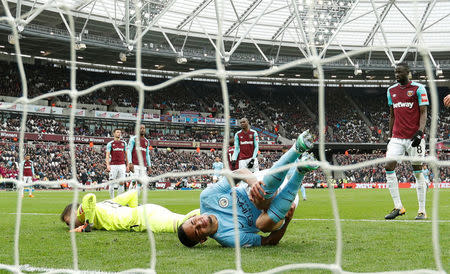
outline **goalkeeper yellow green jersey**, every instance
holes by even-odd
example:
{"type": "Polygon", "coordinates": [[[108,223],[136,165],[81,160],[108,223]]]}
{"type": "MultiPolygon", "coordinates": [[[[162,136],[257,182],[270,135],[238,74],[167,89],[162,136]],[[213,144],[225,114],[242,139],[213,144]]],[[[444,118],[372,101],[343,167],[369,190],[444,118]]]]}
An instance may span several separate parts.
{"type": "Polygon", "coordinates": [[[153,233],[166,232],[176,233],[179,225],[192,216],[199,215],[200,213],[199,209],[194,210],[185,215],[177,214],[161,206],[153,204],[149,204],[138,206],[138,195],[137,191],[130,191],[117,196],[114,199],[96,203],[96,196],[93,194],[88,194],[83,197],[82,203],[78,209],[77,214],[78,219],[83,223],[87,220],[92,224],[94,229],[100,229],[116,231],[122,230],[133,231],[144,231],[147,229],[146,218],[148,221],[148,226],[153,233]]]}

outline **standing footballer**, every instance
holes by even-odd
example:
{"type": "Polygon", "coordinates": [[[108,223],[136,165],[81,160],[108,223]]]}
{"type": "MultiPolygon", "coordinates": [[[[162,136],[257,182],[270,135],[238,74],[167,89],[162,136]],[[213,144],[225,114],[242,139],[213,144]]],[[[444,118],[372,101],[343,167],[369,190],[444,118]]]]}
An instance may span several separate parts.
{"type": "Polygon", "coordinates": [[[248,168],[251,172],[255,172],[259,170],[259,166],[257,157],[259,149],[259,140],[258,133],[254,130],[250,128],[249,122],[247,118],[243,118],[240,120],[241,130],[235,133],[234,142],[234,152],[232,158],[232,165],[236,165],[236,161],[238,161],[237,168],[248,168]]]}
{"type": "MultiPolygon", "coordinates": [[[[125,141],[121,140],[121,129],[115,129],[113,132],[114,140],[109,142],[106,149],[106,167],[109,174],[109,179],[111,180],[125,178],[127,172],[129,172],[127,156],[126,153],[127,145],[125,141]]],[[[118,189],[118,194],[124,193],[124,182],[120,182],[120,185],[116,183],[116,184],[109,185],[109,191],[111,199],[115,198],[114,197],[114,193],[115,189],[118,189]]]]}
{"type": "MultiPolygon", "coordinates": [[[[151,173],[151,163],[149,151],[149,147],[150,143],[148,139],[145,138],[145,124],[140,126],[139,136],[132,136],[129,141],[127,152],[129,167],[130,171],[134,173],[134,175],[141,177],[151,173]],[[141,153],[143,160],[144,166],[140,165],[138,158],[138,153],[141,153]],[[137,146],[137,138],[139,138],[139,142],[140,146],[137,146]]],[[[138,182],[135,182],[137,188],[138,182]]]]}
{"type": "MultiPolygon", "coordinates": [[[[405,63],[399,63],[395,69],[395,76],[398,83],[388,88],[387,93],[388,104],[390,108],[389,134],[391,138],[387,146],[386,157],[402,156],[406,153],[411,156],[425,157],[425,146],[424,133],[427,117],[427,107],[429,103],[426,90],[424,86],[418,83],[409,80],[409,66],[405,63]]],[[[385,219],[395,219],[397,216],[404,215],[406,211],[402,204],[400,197],[397,177],[395,171],[397,163],[396,160],[385,164],[387,184],[395,206],[391,213],[385,216],[385,219]]],[[[426,184],[425,179],[422,173],[422,162],[413,160],[412,165],[416,182],[416,187],[419,206],[418,213],[415,219],[422,220],[427,218],[425,207],[426,197],[426,184]]]]}
{"type": "MultiPolygon", "coordinates": [[[[34,170],[33,161],[30,160],[31,158],[29,154],[25,154],[25,160],[22,161],[21,164],[23,171],[23,179],[26,185],[29,185],[26,187],[28,191],[28,196],[30,197],[34,197],[33,193],[32,180],[35,174],[34,170]]],[[[25,187],[21,187],[20,189],[21,197],[23,197],[25,187]]]]}

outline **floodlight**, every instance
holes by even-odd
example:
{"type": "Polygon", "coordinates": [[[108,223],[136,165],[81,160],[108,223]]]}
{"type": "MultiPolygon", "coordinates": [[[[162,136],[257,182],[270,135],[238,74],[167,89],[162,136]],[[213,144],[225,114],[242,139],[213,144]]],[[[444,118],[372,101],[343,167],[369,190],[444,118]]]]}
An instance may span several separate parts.
{"type": "Polygon", "coordinates": [[[177,57],[176,60],[177,64],[186,64],[187,62],[187,58],[183,57],[177,57]]]}
{"type": "Polygon", "coordinates": [[[443,71],[440,67],[439,64],[436,68],[436,76],[440,76],[443,75],[443,71]]]}
{"type": "Polygon", "coordinates": [[[127,61],[127,55],[125,53],[121,52],[120,51],[119,56],[120,61],[125,62],[127,61]]]}
{"type": "Polygon", "coordinates": [[[82,43],[75,43],[74,45],[74,49],[77,50],[82,51],[86,49],[86,44],[82,43]]]}

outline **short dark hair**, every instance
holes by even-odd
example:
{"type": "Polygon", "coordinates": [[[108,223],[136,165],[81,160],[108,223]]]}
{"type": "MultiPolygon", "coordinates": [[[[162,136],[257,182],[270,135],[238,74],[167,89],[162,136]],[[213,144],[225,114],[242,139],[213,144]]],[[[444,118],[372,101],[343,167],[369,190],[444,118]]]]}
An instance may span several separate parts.
{"type": "Polygon", "coordinates": [[[192,247],[199,243],[199,242],[193,240],[188,237],[184,230],[182,226],[184,223],[178,227],[178,232],[177,230],[178,237],[180,241],[184,246],[188,247],[192,247]]]}
{"type": "Polygon", "coordinates": [[[405,62],[400,62],[402,63],[399,63],[395,66],[397,67],[401,66],[407,69],[407,71],[410,71],[409,65],[405,62]]]}
{"type": "MultiPolygon", "coordinates": [[[[72,204],[68,204],[64,209],[60,217],[61,221],[65,223],[66,223],[65,218],[67,216],[71,217],[70,216],[72,213],[73,204],[71,203],[72,204]]],[[[75,203],[76,208],[80,207],[79,206],[78,202],[76,205],[75,203]]]]}
{"type": "Polygon", "coordinates": [[[119,128],[115,128],[113,131],[114,134],[117,130],[118,130],[122,131],[123,130],[119,128]]]}

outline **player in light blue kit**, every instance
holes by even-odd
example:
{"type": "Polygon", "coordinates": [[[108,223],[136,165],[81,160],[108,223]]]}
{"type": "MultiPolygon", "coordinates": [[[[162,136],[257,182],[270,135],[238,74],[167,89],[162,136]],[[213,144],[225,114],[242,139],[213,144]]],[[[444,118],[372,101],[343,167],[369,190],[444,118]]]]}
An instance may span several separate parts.
{"type": "MultiPolygon", "coordinates": [[[[237,217],[239,225],[239,241],[241,246],[245,247],[267,245],[276,245],[281,240],[292,217],[295,209],[294,201],[296,197],[305,173],[309,171],[317,169],[317,166],[304,166],[297,169],[283,189],[279,188],[286,176],[288,169],[269,175],[264,175],[261,181],[254,179],[244,179],[251,189],[249,194],[244,183],[236,187],[237,205],[237,217]],[[272,232],[266,237],[256,234],[260,232],[272,232]]],[[[232,204],[232,190],[225,176],[216,184],[208,186],[200,195],[200,215],[187,220],[178,228],[178,236],[183,245],[190,247],[203,242],[209,237],[213,238],[223,246],[234,247],[235,243],[232,204]]],[[[272,170],[294,162],[299,156],[303,162],[314,160],[311,154],[305,152],[313,147],[312,137],[309,131],[305,131],[298,138],[292,148],[288,151],[273,165],[272,170]]],[[[246,169],[240,169],[237,173],[246,174],[252,174],[246,169]]]]}
{"type": "Polygon", "coordinates": [[[426,164],[424,164],[422,168],[422,173],[425,179],[425,181],[427,189],[428,189],[428,188],[430,184],[430,170],[428,169],[426,164]]]}
{"type": "Polygon", "coordinates": [[[216,183],[218,180],[220,176],[219,172],[223,169],[223,163],[221,162],[219,157],[217,157],[216,156],[215,161],[213,164],[213,170],[217,171],[217,173],[214,173],[213,178],[213,183],[216,183]]]}

